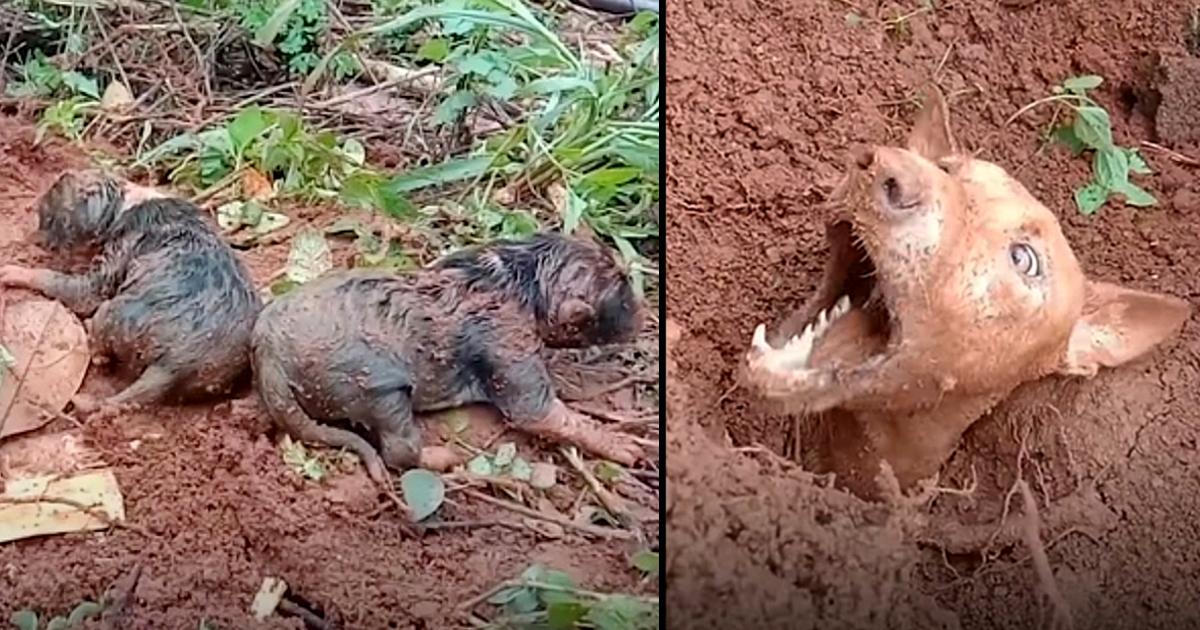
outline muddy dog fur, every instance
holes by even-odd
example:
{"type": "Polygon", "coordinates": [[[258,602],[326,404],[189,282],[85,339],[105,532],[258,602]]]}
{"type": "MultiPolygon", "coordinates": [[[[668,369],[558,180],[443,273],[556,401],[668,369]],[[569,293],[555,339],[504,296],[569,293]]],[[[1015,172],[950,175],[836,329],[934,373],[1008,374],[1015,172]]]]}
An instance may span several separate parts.
{"type": "Polygon", "coordinates": [[[642,307],[628,279],[610,253],[593,241],[540,233],[522,241],[498,241],[456,252],[421,270],[401,274],[372,270],[353,270],[330,273],[266,305],[255,327],[251,346],[257,393],[277,425],[296,439],[350,449],[360,456],[373,480],[386,480],[385,466],[400,470],[417,466],[445,470],[461,460],[448,448],[425,447],[412,414],[438,411],[474,403],[489,403],[520,430],[576,445],[622,463],[633,464],[641,451],[633,439],[607,431],[566,407],[555,394],[550,374],[539,353],[545,347],[580,347],[632,340],[642,326],[642,307]],[[358,424],[378,437],[379,450],[359,434],[335,425],[342,422],[358,424]]]}
{"type": "MultiPolygon", "coordinates": [[[[98,260],[83,274],[10,265],[0,268],[0,284],[31,289],[59,301],[81,318],[91,318],[89,328],[93,359],[99,365],[114,359],[120,368],[138,375],[133,383],[104,402],[111,407],[196,400],[227,395],[248,381],[250,333],[262,304],[246,269],[198,206],[121,180],[97,169],[64,172],[37,201],[38,228],[33,237],[45,249],[62,255],[99,252],[98,260]]],[[[76,406],[86,411],[88,405],[80,398],[76,406]]]]}

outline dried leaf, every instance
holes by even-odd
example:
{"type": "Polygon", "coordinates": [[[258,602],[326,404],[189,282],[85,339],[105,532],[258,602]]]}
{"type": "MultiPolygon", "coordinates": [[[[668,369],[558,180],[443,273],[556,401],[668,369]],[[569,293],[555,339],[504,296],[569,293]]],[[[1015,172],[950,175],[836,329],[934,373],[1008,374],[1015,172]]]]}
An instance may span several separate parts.
{"type": "Polygon", "coordinates": [[[0,327],[0,337],[6,344],[0,360],[0,410],[9,409],[6,417],[0,418],[0,438],[37,429],[49,422],[50,414],[62,411],[77,392],[82,383],[90,361],[87,334],[79,320],[59,302],[39,297],[8,304],[0,327]]]}
{"type": "Polygon", "coordinates": [[[114,80],[108,85],[103,94],[100,105],[101,109],[110,112],[118,112],[126,110],[133,105],[134,99],[128,87],[118,80],[114,80]]]}
{"type": "Polygon", "coordinates": [[[271,199],[275,194],[275,189],[271,180],[259,170],[254,168],[247,168],[242,171],[241,180],[241,189],[243,198],[247,200],[253,200],[262,202],[271,199]]]}

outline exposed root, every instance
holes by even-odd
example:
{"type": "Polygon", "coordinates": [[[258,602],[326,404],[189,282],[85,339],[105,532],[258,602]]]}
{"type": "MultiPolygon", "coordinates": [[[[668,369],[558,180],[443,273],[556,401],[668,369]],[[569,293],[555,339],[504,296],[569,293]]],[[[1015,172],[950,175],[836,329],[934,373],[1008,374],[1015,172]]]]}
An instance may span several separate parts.
{"type": "Polygon", "coordinates": [[[1029,548],[1034,568],[1042,591],[1051,604],[1053,612],[1051,626],[1052,630],[1073,630],[1074,624],[1070,608],[1058,589],[1039,531],[1040,525],[1037,504],[1027,482],[1019,478],[1017,485],[1022,496],[1025,514],[1023,533],[1025,543],[1029,548]]]}

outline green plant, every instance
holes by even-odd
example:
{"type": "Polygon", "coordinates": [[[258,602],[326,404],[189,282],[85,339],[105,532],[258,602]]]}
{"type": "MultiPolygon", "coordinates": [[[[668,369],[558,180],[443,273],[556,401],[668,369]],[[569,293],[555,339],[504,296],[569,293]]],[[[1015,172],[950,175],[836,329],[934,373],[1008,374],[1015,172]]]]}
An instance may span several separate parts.
{"type": "Polygon", "coordinates": [[[488,599],[488,603],[501,607],[502,615],[494,624],[501,627],[566,629],[575,628],[593,628],[599,630],[648,630],[658,627],[658,602],[656,598],[644,598],[621,594],[605,594],[578,588],[566,573],[532,564],[519,578],[508,583],[488,599]]]}
{"type": "Polygon", "coordinates": [[[1147,191],[1130,180],[1131,174],[1150,174],[1151,170],[1136,149],[1118,146],[1114,141],[1110,117],[1107,111],[1089,96],[1088,92],[1100,86],[1104,79],[1095,75],[1084,75],[1069,78],[1053,89],[1054,94],[1028,104],[1010,117],[1010,121],[1036,106],[1048,103],[1055,103],[1065,106],[1070,113],[1066,120],[1052,126],[1050,137],[1068,148],[1073,154],[1080,155],[1087,151],[1093,151],[1093,177],[1091,181],[1077,188],[1074,194],[1075,203],[1082,214],[1089,215],[1095,213],[1113,195],[1123,198],[1127,205],[1144,207],[1156,205],[1156,199],[1147,191]]]}
{"type": "MultiPolygon", "coordinates": [[[[229,8],[237,18],[241,26],[253,34],[255,43],[261,46],[274,45],[285,58],[292,73],[300,75],[311,71],[319,61],[320,39],[328,27],[328,10],[325,0],[235,0],[229,3],[229,8]]],[[[354,57],[348,54],[340,54],[333,59],[331,67],[338,78],[344,78],[358,71],[358,66],[354,57]]]]}
{"type": "Polygon", "coordinates": [[[10,623],[18,630],[61,630],[78,627],[85,621],[100,614],[104,610],[102,605],[92,601],[82,601],[66,617],[56,616],[47,621],[45,625],[41,627],[38,613],[28,609],[15,612],[10,617],[10,623]]]}
{"type": "Polygon", "coordinates": [[[223,125],[193,134],[184,134],[170,139],[142,155],[137,161],[138,165],[164,165],[169,167],[172,181],[200,188],[215,186],[247,167],[256,169],[278,184],[278,193],[307,200],[338,197],[350,206],[377,209],[395,218],[411,218],[416,210],[403,195],[390,192],[384,185],[386,178],[365,165],[365,148],[354,138],[340,140],[333,132],[309,130],[297,114],[254,107],[244,109],[223,125]]]}
{"type": "MultiPolygon", "coordinates": [[[[447,0],[433,5],[422,6],[347,38],[339,47],[361,46],[361,40],[432,23],[435,34],[422,43],[416,56],[453,71],[453,88],[442,97],[435,119],[442,124],[457,119],[470,108],[489,102],[520,111],[506,130],[476,145],[470,154],[419,170],[397,174],[384,187],[395,194],[408,194],[426,187],[464,182],[488,198],[496,191],[552,191],[556,184],[566,188],[556,206],[565,232],[571,233],[585,220],[595,232],[612,239],[637,272],[646,268],[631,241],[658,235],[647,216],[656,213],[658,198],[659,109],[657,53],[659,24],[653,14],[639,15],[630,23],[631,43],[625,43],[626,63],[601,68],[590,65],[566,44],[522,0],[447,0]]],[[[320,63],[309,80],[321,75],[335,49],[320,63]]]]}

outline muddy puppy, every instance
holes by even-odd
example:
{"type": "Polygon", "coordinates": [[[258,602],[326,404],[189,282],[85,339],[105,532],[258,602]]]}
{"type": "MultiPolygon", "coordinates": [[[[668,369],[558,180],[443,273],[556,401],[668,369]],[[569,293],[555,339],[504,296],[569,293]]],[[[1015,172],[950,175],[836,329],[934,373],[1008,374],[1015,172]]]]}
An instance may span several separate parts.
{"type": "Polygon", "coordinates": [[[37,202],[38,228],[34,238],[47,250],[57,253],[101,251],[98,261],[85,275],[8,265],[0,268],[0,284],[31,289],[61,302],[82,318],[92,317],[89,327],[94,360],[101,364],[111,359],[138,376],[132,384],[105,402],[116,407],[228,394],[248,369],[250,333],[262,303],[244,266],[195,204],[120,180],[95,169],[65,172],[37,202]]]}
{"type": "Polygon", "coordinates": [[[334,272],[266,305],[253,331],[253,366],[258,393],[276,424],[297,439],[351,449],[359,455],[375,482],[386,481],[385,465],[398,470],[415,467],[445,470],[460,461],[448,448],[424,447],[413,412],[434,412],[473,403],[490,403],[520,430],[578,446],[629,466],[641,452],[633,438],[610,432],[567,408],[555,395],[550,375],[539,353],[543,347],[579,347],[631,340],[641,328],[641,309],[627,277],[601,245],[544,233],[521,242],[503,241],[464,250],[417,271],[404,274],[367,270],[334,272]],[[379,451],[356,433],[327,423],[346,421],[365,427],[378,437],[379,451]]]}

